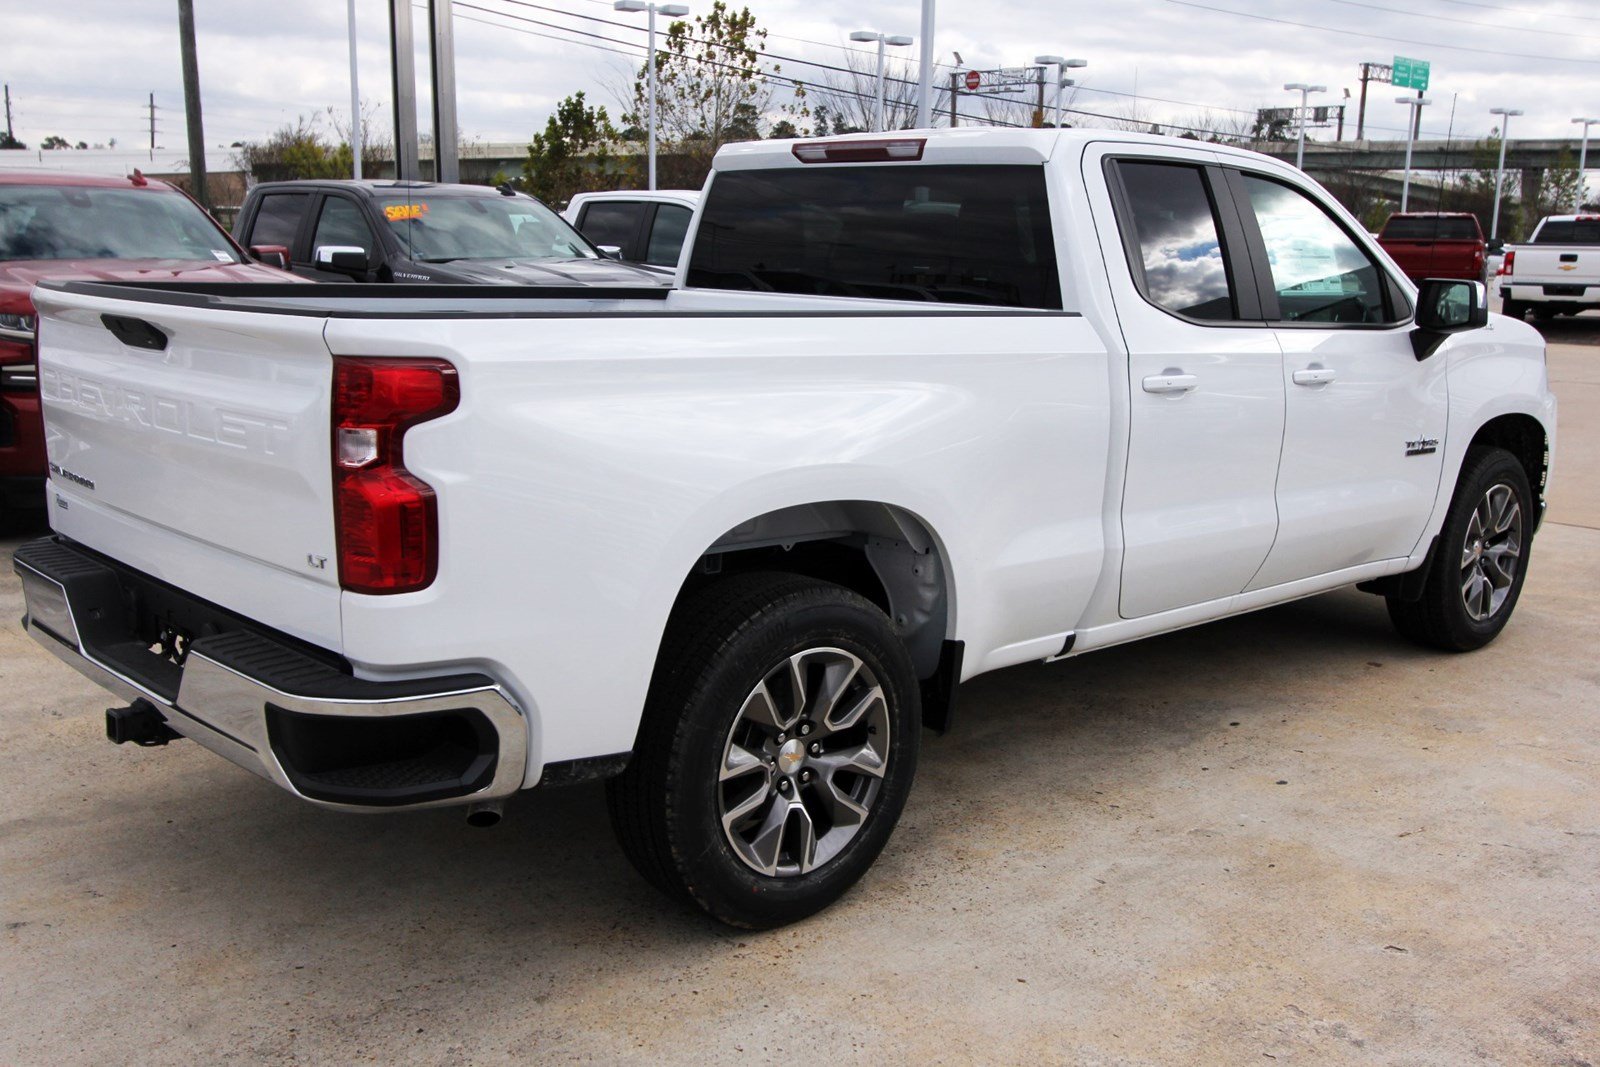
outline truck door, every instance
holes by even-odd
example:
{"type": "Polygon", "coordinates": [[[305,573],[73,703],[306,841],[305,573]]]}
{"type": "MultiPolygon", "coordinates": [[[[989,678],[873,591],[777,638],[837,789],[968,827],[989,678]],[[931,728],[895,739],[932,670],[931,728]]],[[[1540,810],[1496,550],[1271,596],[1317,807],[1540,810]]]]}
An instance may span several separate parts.
{"type": "Polygon", "coordinates": [[[1413,553],[1431,513],[1439,481],[1447,414],[1446,361],[1443,355],[1417,361],[1410,340],[1412,311],[1404,290],[1394,283],[1351,228],[1313,194],[1281,176],[1229,170],[1229,179],[1255,260],[1267,264],[1259,283],[1265,315],[1272,324],[1284,355],[1285,431],[1276,494],[1280,527],[1272,551],[1248,588],[1258,589],[1413,553]]]}
{"type": "Polygon", "coordinates": [[[1090,146],[1083,175],[1095,208],[1109,216],[1098,229],[1128,359],[1129,437],[1121,520],[1124,541],[1119,614],[1132,618],[1233,596],[1243,590],[1267,557],[1278,527],[1274,494],[1284,422],[1284,387],[1280,349],[1272,331],[1261,320],[1238,217],[1216,157],[1208,152],[1128,145],[1090,146]]]}

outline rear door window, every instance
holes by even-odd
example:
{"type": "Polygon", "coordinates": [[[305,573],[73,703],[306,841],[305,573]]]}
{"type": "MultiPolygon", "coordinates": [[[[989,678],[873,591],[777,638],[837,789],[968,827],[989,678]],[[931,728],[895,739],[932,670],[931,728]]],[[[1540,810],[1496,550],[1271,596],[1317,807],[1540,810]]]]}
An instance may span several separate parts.
{"type": "Polygon", "coordinates": [[[1042,166],[1021,165],[892,165],[729,171],[716,176],[703,206],[689,265],[688,284],[696,287],[1050,309],[1063,307],[1042,166]]]}
{"type": "Polygon", "coordinates": [[[676,266],[693,212],[688,209],[675,204],[660,204],[657,209],[643,261],[648,264],[660,266],[676,266]]]}
{"type": "Polygon", "coordinates": [[[263,195],[247,242],[252,245],[281,245],[294,250],[294,243],[300,224],[309,204],[310,195],[306,193],[275,193],[263,195]]]}
{"type": "Polygon", "coordinates": [[[1476,239],[1481,235],[1474,220],[1469,218],[1441,218],[1422,216],[1423,217],[1391,218],[1385,226],[1381,234],[1383,239],[1428,241],[1435,240],[1467,240],[1476,239]]]}
{"type": "Polygon", "coordinates": [[[1216,209],[1201,167],[1179,163],[1122,161],[1118,165],[1138,253],[1135,274],[1148,301],[1184,317],[1206,320],[1236,320],[1237,301],[1222,244],[1216,209]]]}
{"type": "Polygon", "coordinates": [[[615,246],[621,248],[624,258],[635,258],[638,235],[646,205],[636,202],[600,202],[587,205],[578,228],[595,246],[615,246]]]}

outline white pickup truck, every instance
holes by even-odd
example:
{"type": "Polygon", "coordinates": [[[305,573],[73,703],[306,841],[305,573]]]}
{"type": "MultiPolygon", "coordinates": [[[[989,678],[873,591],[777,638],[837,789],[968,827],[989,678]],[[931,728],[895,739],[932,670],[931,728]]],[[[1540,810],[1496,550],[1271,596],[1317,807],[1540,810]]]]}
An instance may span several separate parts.
{"type": "Polygon", "coordinates": [[[314,803],[348,810],[462,804],[482,823],[520,789],[606,776],[612,819],[628,857],[650,881],[728,923],[763,928],[809,915],[844,893],[883,848],[910,792],[922,726],[947,727],[958,682],[1009,665],[1058,659],[1357,583],[1385,597],[1400,632],[1438,649],[1471,650],[1493,640],[1515,608],[1542,508],[1556,429],[1540,338],[1530,326],[1488,314],[1480,282],[1409,283],[1351,217],[1302,173],[1260,155],[1191,142],[1100,131],[954,130],[728,146],[720,152],[673,291],[54,284],[36,292],[53,534],[16,552],[31,632],[49,649],[130,703],[107,714],[113,738],[155,745],[182,734],[314,803]]]}
{"type": "Polygon", "coordinates": [[[1530,311],[1539,319],[1549,319],[1558,314],[1575,315],[1587,310],[1600,309],[1600,215],[1565,215],[1547,217],[1540,222],[1527,243],[1506,249],[1500,280],[1503,313],[1514,318],[1525,318],[1530,311]]]}

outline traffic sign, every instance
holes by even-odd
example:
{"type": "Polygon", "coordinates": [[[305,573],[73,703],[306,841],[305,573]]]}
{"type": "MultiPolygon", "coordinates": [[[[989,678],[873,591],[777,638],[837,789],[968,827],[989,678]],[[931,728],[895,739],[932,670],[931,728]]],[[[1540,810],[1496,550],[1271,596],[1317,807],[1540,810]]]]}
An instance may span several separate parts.
{"type": "Polygon", "coordinates": [[[968,91],[975,92],[981,87],[981,77],[978,71],[973,70],[966,73],[965,78],[965,85],[968,91]]]}
{"type": "Polygon", "coordinates": [[[1394,58],[1392,70],[1392,84],[1399,88],[1411,88],[1421,91],[1429,88],[1430,62],[1396,55],[1394,58]]]}

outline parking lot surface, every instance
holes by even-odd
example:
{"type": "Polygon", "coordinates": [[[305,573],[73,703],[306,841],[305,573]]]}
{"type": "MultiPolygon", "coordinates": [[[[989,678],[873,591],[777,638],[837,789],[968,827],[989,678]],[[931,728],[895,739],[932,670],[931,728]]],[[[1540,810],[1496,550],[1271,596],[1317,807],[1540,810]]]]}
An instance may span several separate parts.
{"type": "MultiPolygon", "coordinates": [[[[1600,317],[1547,323],[1561,437],[1552,501],[1515,619],[1494,646],[1464,657],[1420,651],[1392,634],[1380,599],[1349,590],[1056,665],[1013,668],[965,685],[954,732],[925,740],[919,779],[902,824],[876,868],[836,908],[770,934],[733,933],[668,903],[635,876],[611,841],[599,787],[526,794],[494,831],[469,830],[459,812],[362,817],[318,812],[186,742],[150,751],[105,742],[102,711],[113,699],[44,652],[20,631],[21,593],[8,565],[0,577],[0,923],[0,1064],[293,1062],[462,1063],[652,1060],[858,1062],[1600,1064],[1600,606],[1600,317]]],[[[11,529],[6,552],[39,530],[11,529]]]]}

